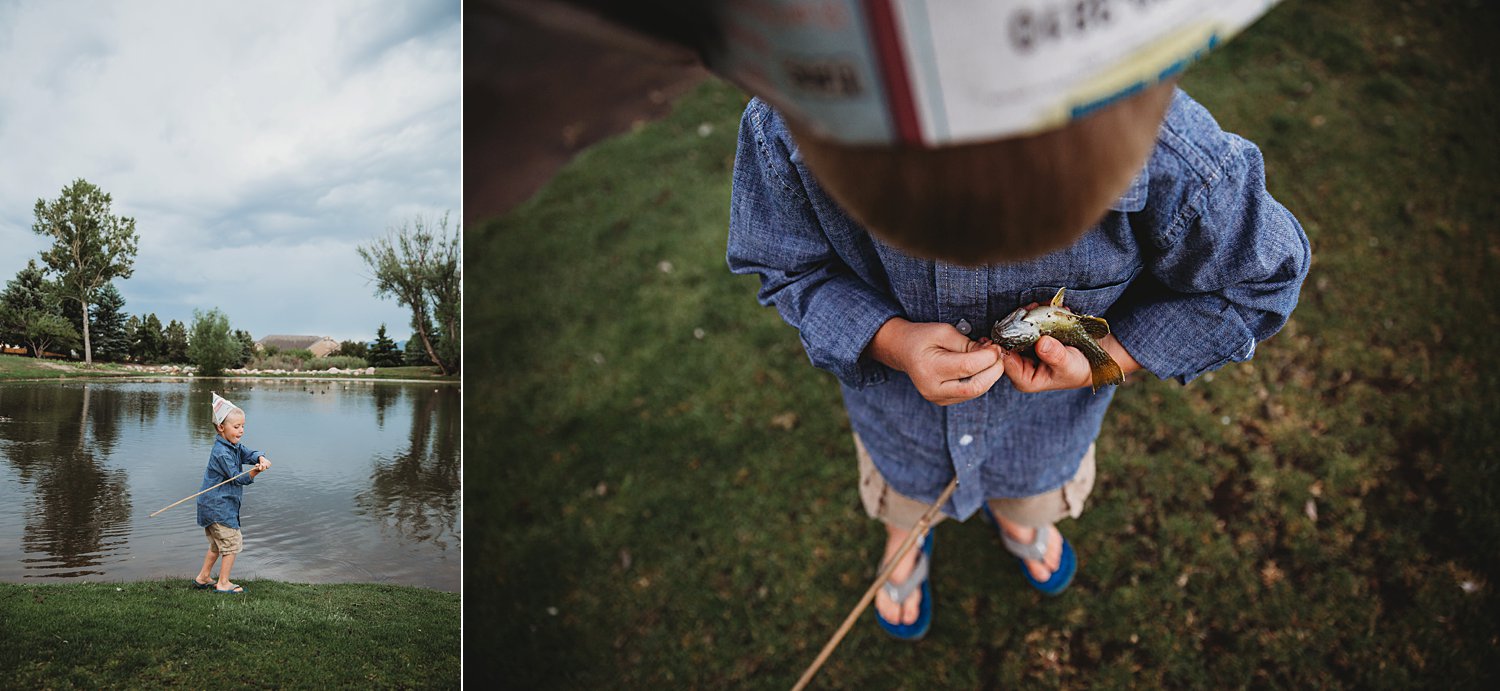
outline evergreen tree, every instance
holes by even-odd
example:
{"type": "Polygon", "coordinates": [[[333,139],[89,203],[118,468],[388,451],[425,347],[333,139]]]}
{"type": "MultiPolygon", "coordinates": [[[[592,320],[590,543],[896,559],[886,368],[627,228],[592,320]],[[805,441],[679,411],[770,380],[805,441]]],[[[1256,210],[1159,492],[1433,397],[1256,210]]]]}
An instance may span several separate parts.
{"type": "Polygon", "coordinates": [[[166,362],[177,364],[189,362],[187,328],[175,319],[170,321],[163,333],[163,358],[166,362]]]}
{"type": "Polygon", "coordinates": [[[376,340],[369,346],[367,361],[372,367],[389,367],[402,365],[402,357],[395,344],[387,335],[386,326],[382,323],[378,330],[376,340]]]}
{"type": "Polygon", "coordinates": [[[136,360],[136,345],[139,331],[143,322],[137,315],[131,315],[126,321],[123,329],[124,333],[126,350],[126,356],[132,360],[136,360]]]}
{"type": "Polygon", "coordinates": [[[16,345],[26,344],[27,323],[42,314],[57,314],[55,297],[45,277],[45,271],[32,260],[6,286],[4,292],[0,294],[0,342],[16,345]]]}
{"type": "MultiPolygon", "coordinates": [[[[412,338],[407,339],[404,349],[403,360],[405,365],[410,366],[428,366],[433,364],[423,343],[418,339],[415,333],[412,338]]],[[[432,344],[434,348],[438,348],[438,343],[435,337],[432,344]]]]}
{"type": "Polygon", "coordinates": [[[255,354],[255,345],[251,334],[247,331],[237,329],[232,333],[240,345],[240,352],[232,367],[241,368],[247,366],[255,354]]]}
{"type": "Polygon", "coordinates": [[[92,335],[91,343],[95,356],[102,360],[116,362],[124,359],[129,355],[130,343],[125,332],[126,315],[123,311],[125,300],[111,282],[100,289],[94,299],[96,304],[90,314],[90,331],[92,335]]]}
{"type": "Polygon", "coordinates": [[[30,354],[41,358],[46,352],[66,351],[79,346],[78,332],[62,313],[61,300],[54,284],[45,279],[45,270],[32,261],[8,283],[5,290],[0,295],[0,341],[25,346],[30,354]]]}
{"type": "Polygon", "coordinates": [[[136,332],[135,339],[132,344],[132,355],[138,362],[154,364],[164,361],[164,336],[161,323],[155,313],[150,313],[143,318],[140,326],[136,332]]]}

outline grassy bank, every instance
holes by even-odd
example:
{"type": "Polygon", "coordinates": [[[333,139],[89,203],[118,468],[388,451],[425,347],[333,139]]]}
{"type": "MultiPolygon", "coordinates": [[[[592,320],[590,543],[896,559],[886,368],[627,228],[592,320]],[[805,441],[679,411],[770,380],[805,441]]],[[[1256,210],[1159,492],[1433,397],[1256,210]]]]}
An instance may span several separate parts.
{"type": "Polygon", "coordinates": [[[0,584],[0,628],[5,636],[0,652],[0,685],[15,688],[154,688],[169,686],[196,688],[283,687],[300,688],[457,688],[459,684],[459,595],[416,588],[361,584],[315,585],[239,580],[247,591],[244,595],[224,596],[193,589],[189,580],[51,585],[0,584]]]}
{"type": "MultiPolygon", "coordinates": [[[[1500,311],[1496,191],[1500,186],[1496,34],[1500,15],[1491,4],[1287,2],[1190,72],[1183,85],[1231,129],[1262,145],[1271,191],[1301,218],[1314,245],[1314,265],[1292,323],[1246,363],[1183,386],[1141,375],[1120,390],[1099,442],[1099,481],[1084,517],[1061,526],[1079,551],[1080,573],[1068,594],[1050,601],[1029,590],[982,521],[942,526],[933,567],[936,613],[931,635],[917,646],[889,641],[866,614],[816,680],[822,688],[859,687],[1487,687],[1497,675],[1500,623],[1500,373],[1491,364],[1500,311]]],[[[466,232],[470,303],[468,409],[468,447],[498,450],[466,466],[469,680],[498,680],[524,688],[790,686],[864,589],[880,555],[882,530],[858,508],[852,444],[835,380],[809,366],[795,332],[754,301],[755,279],[728,275],[723,258],[735,133],[743,95],[714,83],[681,100],[673,117],[592,148],[515,214],[466,232]]]]}
{"type": "MultiPolygon", "coordinates": [[[[80,362],[40,359],[11,355],[0,355],[0,381],[99,378],[160,378],[168,376],[186,377],[188,375],[145,371],[114,363],[96,363],[88,366],[80,362]]],[[[374,374],[329,373],[325,371],[308,371],[278,374],[267,373],[237,374],[232,377],[333,379],[352,378],[358,379],[459,381],[460,377],[452,375],[439,375],[436,366],[402,366],[376,369],[374,374]]]]}

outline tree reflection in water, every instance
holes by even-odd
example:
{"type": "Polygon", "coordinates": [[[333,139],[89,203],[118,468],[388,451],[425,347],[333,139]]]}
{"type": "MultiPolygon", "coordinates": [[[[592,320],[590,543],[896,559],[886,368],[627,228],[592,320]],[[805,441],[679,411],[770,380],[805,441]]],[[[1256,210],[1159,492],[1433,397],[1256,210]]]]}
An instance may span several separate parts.
{"type": "Polygon", "coordinates": [[[45,556],[23,558],[30,577],[67,577],[102,574],[97,568],[110,553],[122,549],[127,539],[131,509],[130,496],[121,472],[104,467],[98,459],[107,457],[119,438],[119,419],[124,411],[118,391],[84,384],[77,387],[53,386],[3,389],[0,409],[9,424],[0,425],[0,454],[23,482],[34,487],[26,514],[22,543],[25,553],[45,556]],[[76,417],[65,417],[57,411],[78,411],[76,417]]]}
{"type": "Polygon", "coordinates": [[[380,520],[382,532],[393,530],[404,539],[419,542],[430,541],[445,550],[458,538],[459,500],[460,433],[458,407],[461,393],[454,387],[444,387],[430,396],[421,396],[420,408],[413,411],[407,449],[392,456],[375,456],[369,489],[356,495],[357,512],[380,520]]]}

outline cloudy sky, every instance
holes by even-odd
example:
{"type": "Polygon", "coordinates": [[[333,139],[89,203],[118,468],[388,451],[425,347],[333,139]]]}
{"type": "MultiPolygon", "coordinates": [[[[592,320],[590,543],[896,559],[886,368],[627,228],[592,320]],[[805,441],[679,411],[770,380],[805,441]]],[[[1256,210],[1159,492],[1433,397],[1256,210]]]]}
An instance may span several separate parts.
{"type": "Polygon", "coordinates": [[[194,309],[219,308],[257,338],[270,334],[326,335],[341,339],[370,339],[382,321],[398,341],[410,334],[409,313],[392,300],[377,299],[355,248],[416,216],[436,217],[451,209],[453,227],[461,217],[461,69],[459,0],[390,3],[342,0],[211,3],[184,0],[78,3],[0,0],[0,286],[49,244],[31,229],[37,199],[54,200],[68,183],[82,177],[112,195],[114,214],[135,217],[140,242],[133,278],[115,281],[130,312],[189,322],[194,309]]]}

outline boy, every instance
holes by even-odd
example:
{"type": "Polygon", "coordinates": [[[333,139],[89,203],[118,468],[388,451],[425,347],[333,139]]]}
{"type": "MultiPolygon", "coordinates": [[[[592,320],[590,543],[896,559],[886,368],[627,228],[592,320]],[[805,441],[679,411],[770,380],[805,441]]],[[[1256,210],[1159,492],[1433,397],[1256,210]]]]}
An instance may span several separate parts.
{"type": "MultiPolygon", "coordinates": [[[[890,559],[922,513],[956,474],[959,485],[943,512],[961,520],[979,512],[998,523],[1002,543],[1018,560],[1027,581],[1052,596],[1070,584],[1077,560],[1054,524],[1080,512],[1093,483],[1093,444],[1114,389],[1090,392],[1088,363],[1082,353],[1047,336],[1036,344],[1036,360],[975,343],[1015,308],[1048,300],[1062,287],[1072,311],[1106,317],[1113,331],[1099,343],[1127,373],[1140,369],[1185,382],[1231,361],[1248,360],[1256,343],[1279,331],[1294,306],[1311,258],[1306,237],[1296,219],[1266,192],[1262,160],[1255,145],[1221,130],[1205,109],[1169,84],[1141,95],[1141,104],[1160,98],[1164,108],[1139,111],[1156,134],[1145,161],[1103,216],[1068,245],[1038,257],[1023,241],[1035,225],[994,223],[996,238],[973,238],[940,221],[916,236],[873,235],[834,200],[807,167],[814,141],[795,138],[782,116],[761,100],[751,100],[742,119],[734,177],[727,259],[732,271],[760,275],[762,304],[772,304],[799,333],[812,363],[835,374],[841,382],[860,468],[860,496],[869,515],[884,522],[888,539],[882,563],[890,559]],[[1000,254],[981,251],[964,260],[965,245],[1021,246],[1025,261],[972,266],[1000,254]]],[[[911,641],[924,635],[932,615],[928,575],[931,534],[898,565],[876,601],[877,620],[893,636],[911,641]]],[[[1085,146],[1057,146],[1062,165],[1085,177],[1121,167],[1085,146]]],[[[1052,187],[1027,188],[1024,176],[980,181],[1067,198],[1052,187]]],[[[983,171],[994,148],[955,151],[983,171]]],[[[858,186],[859,167],[846,166],[844,185],[858,186]]]]}
{"type": "Polygon", "coordinates": [[[242,594],[245,589],[230,581],[230,573],[237,554],[242,550],[243,541],[239,520],[244,485],[251,484],[255,476],[271,468],[271,461],[258,451],[250,450],[240,444],[245,428],[245,415],[242,410],[212,391],[213,421],[218,432],[203,479],[202,489],[225,483],[197,499],[197,521],[204,529],[210,545],[199,573],[194,580],[198,589],[212,588],[218,594],[242,594]],[[211,575],[212,566],[222,556],[223,562],[216,582],[211,575]],[[253,467],[245,474],[241,466],[254,463],[253,467]]]}

